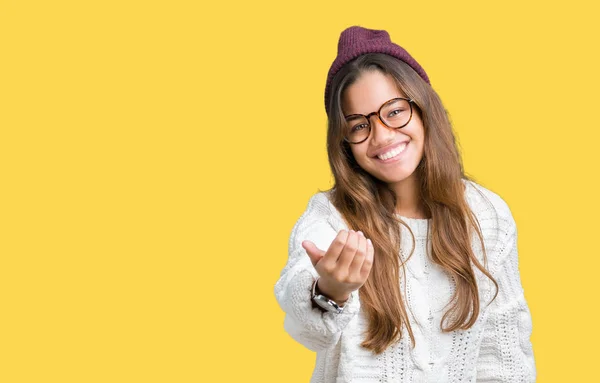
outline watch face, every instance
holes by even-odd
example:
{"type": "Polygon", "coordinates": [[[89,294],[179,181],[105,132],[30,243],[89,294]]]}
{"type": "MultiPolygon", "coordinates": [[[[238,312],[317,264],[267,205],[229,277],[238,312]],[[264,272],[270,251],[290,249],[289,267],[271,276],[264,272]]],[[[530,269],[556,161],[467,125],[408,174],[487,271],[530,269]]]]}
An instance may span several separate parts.
{"type": "Polygon", "coordinates": [[[313,299],[319,306],[329,311],[334,312],[341,312],[341,311],[337,305],[330,303],[331,301],[327,298],[321,295],[316,295],[313,299]]]}
{"type": "Polygon", "coordinates": [[[317,295],[316,297],[315,295],[314,301],[321,307],[329,310],[330,309],[333,307],[327,302],[323,296],[319,295],[317,295]]]}

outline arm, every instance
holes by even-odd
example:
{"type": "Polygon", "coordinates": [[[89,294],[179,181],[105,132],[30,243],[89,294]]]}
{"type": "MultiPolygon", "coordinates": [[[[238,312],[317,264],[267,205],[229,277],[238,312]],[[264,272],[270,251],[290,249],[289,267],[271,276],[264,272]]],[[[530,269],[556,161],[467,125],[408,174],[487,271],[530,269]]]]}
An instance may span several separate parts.
{"type": "Polygon", "coordinates": [[[305,250],[302,246],[302,241],[309,240],[315,243],[319,248],[327,249],[336,237],[340,224],[329,209],[327,197],[322,193],[317,193],[310,199],[306,210],[298,220],[292,230],[289,241],[288,260],[275,286],[275,295],[278,303],[285,313],[284,328],[291,337],[312,351],[320,351],[331,347],[337,343],[343,330],[360,309],[360,302],[356,291],[352,292],[347,302],[344,303],[344,311],[340,314],[329,312],[325,312],[314,306],[311,297],[312,285],[318,276],[305,250]]]}
{"type": "Polygon", "coordinates": [[[516,224],[508,208],[505,204],[500,215],[500,237],[496,253],[497,257],[494,267],[497,271],[493,275],[499,286],[498,294],[494,302],[490,305],[486,314],[484,332],[477,364],[477,381],[494,382],[536,382],[536,369],[530,336],[532,332],[532,318],[524,294],[521,282],[518,265],[517,236],[516,224]]]}

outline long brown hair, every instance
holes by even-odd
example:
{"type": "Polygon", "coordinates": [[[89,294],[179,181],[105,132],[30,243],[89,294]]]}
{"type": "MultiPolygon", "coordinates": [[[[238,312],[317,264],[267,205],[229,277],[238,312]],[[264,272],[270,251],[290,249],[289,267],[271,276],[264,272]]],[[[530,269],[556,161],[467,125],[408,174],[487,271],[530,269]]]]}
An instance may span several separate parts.
{"type": "Polygon", "coordinates": [[[419,181],[422,203],[427,214],[431,219],[431,259],[448,273],[454,281],[456,288],[440,325],[443,332],[471,328],[479,314],[479,293],[475,275],[471,262],[496,285],[496,296],[499,286],[492,276],[477,259],[471,246],[471,229],[476,230],[483,250],[485,264],[487,260],[482,233],[477,224],[477,219],[465,200],[465,185],[463,180],[473,180],[464,173],[462,162],[448,115],[437,93],[406,64],[388,55],[371,53],[360,56],[343,67],[334,77],[330,88],[327,142],[328,157],[335,183],[331,190],[332,202],[339,211],[350,229],[362,231],[373,243],[375,250],[374,262],[368,279],[360,289],[361,304],[366,313],[369,324],[362,346],[378,354],[382,352],[392,343],[401,339],[403,326],[407,326],[407,330],[414,348],[415,341],[398,283],[400,266],[404,267],[399,258],[401,224],[412,234],[413,250],[406,261],[412,256],[415,246],[414,234],[408,225],[395,215],[397,197],[391,188],[362,169],[354,159],[348,143],[342,139],[345,122],[341,104],[343,92],[366,71],[376,70],[392,76],[401,92],[415,101],[416,109],[423,122],[425,137],[423,158],[415,171],[419,181]]]}

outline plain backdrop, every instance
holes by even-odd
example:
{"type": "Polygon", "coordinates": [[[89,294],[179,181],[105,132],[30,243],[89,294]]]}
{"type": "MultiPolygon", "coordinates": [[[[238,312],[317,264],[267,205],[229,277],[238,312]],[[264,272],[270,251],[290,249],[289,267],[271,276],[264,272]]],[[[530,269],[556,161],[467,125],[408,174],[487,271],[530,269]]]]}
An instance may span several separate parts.
{"type": "Polygon", "coordinates": [[[328,68],[335,57],[339,32],[351,25],[387,30],[425,69],[452,118],[467,172],[507,201],[517,222],[521,278],[533,320],[533,343],[539,382],[589,382],[596,379],[598,265],[598,141],[598,7],[592,2],[577,0],[568,2],[326,1],[311,2],[87,1],[0,1],[0,312],[0,382],[308,382],[316,355],[293,340],[283,329],[283,315],[272,290],[286,261],[289,234],[313,193],[333,186],[325,148],[326,118],[322,97],[328,68]]]}

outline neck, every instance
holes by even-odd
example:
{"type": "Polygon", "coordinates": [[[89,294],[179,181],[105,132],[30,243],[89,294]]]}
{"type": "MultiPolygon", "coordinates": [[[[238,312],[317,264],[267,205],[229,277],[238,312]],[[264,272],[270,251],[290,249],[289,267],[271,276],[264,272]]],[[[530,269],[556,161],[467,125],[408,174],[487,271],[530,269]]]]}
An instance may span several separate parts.
{"type": "Polygon", "coordinates": [[[420,195],[421,195],[418,181],[414,172],[411,176],[397,183],[391,184],[388,186],[397,194],[396,213],[409,218],[416,218],[420,219],[427,218],[425,212],[420,195]]]}

